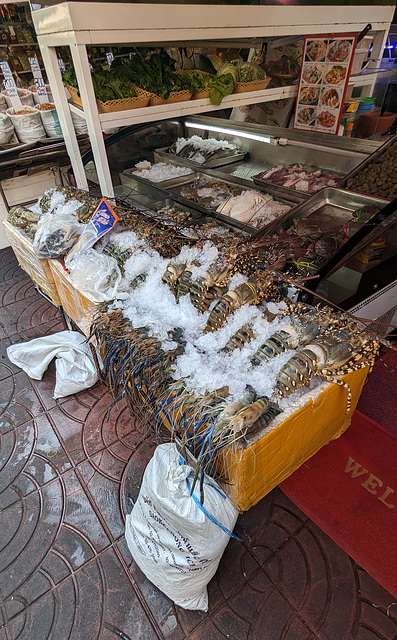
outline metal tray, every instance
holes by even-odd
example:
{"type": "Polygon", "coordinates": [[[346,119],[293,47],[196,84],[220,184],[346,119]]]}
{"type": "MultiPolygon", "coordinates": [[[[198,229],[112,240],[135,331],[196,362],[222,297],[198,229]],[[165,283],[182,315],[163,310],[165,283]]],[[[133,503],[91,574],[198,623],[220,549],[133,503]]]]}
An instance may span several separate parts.
{"type": "MultiPolygon", "coordinates": [[[[383,154],[389,147],[397,142],[397,135],[395,135],[386,142],[370,155],[362,162],[358,165],[350,172],[344,177],[340,184],[340,188],[347,189],[347,184],[348,180],[352,179],[370,164],[377,158],[383,154]]],[[[360,193],[354,191],[352,193],[360,193]]]]}
{"type": "Polygon", "coordinates": [[[194,208],[187,206],[169,198],[167,198],[151,203],[149,208],[156,213],[161,209],[168,206],[181,211],[186,211],[192,215],[192,219],[179,223],[170,219],[169,222],[159,215],[159,219],[165,224],[174,224],[177,226],[186,227],[197,222],[198,220],[202,218],[202,214],[194,208]]]}
{"type": "MultiPolygon", "coordinates": [[[[332,187],[326,187],[315,194],[309,199],[289,211],[267,228],[269,233],[280,233],[289,228],[294,219],[308,216],[314,213],[320,214],[323,219],[328,216],[334,219],[337,218],[343,223],[347,223],[350,219],[354,211],[365,206],[374,206],[380,209],[384,207],[387,202],[383,199],[356,193],[332,187]]],[[[357,225],[358,230],[363,225],[357,225]]]]}
{"type": "Polygon", "coordinates": [[[169,152],[169,146],[155,150],[154,157],[156,161],[169,161],[170,159],[174,159],[180,162],[184,165],[192,168],[196,170],[219,167],[240,161],[244,159],[247,153],[246,151],[236,150],[235,152],[231,151],[225,151],[221,157],[211,159],[203,163],[198,163],[169,152]]]}
{"type": "MultiPolygon", "coordinates": [[[[300,194],[302,200],[306,201],[311,198],[313,194],[297,191],[293,189],[272,183],[258,178],[252,175],[252,179],[255,184],[269,191],[276,188],[279,193],[285,197],[290,197],[297,194],[300,194]]],[[[344,176],[335,172],[337,178],[342,179],[344,176]]],[[[335,187],[324,187],[327,188],[337,188],[335,187]]]]}
{"type": "Polygon", "coordinates": [[[215,222],[222,227],[226,227],[230,230],[236,233],[241,234],[242,237],[249,237],[253,232],[258,230],[248,226],[247,224],[247,229],[241,229],[237,228],[231,223],[229,218],[227,222],[226,221],[212,217],[200,217],[198,220],[191,223],[191,227],[194,224],[203,225],[210,222],[215,222]]]}
{"type": "Polygon", "coordinates": [[[115,198],[118,200],[119,204],[124,204],[135,207],[138,206],[148,206],[152,203],[161,200],[167,196],[167,192],[163,190],[153,187],[152,184],[147,185],[137,181],[131,181],[123,182],[123,176],[119,176],[122,180],[122,184],[118,185],[114,188],[115,198]]]}
{"type": "MultiPolygon", "coordinates": [[[[221,181],[233,186],[238,186],[248,190],[254,190],[252,182],[247,180],[235,177],[235,180],[225,179],[225,175],[218,171],[214,171],[206,173],[197,173],[187,177],[191,180],[185,180],[183,185],[181,184],[169,190],[171,195],[180,202],[189,206],[194,206],[198,211],[202,212],[205,216],[214,218],[232,227],[246,231],[250,234],[258,231],[258,228],[241,222],[227,215],[222,214],[188,199],[180,195],[180,191],[183,186],[199,179],[203,179],[214,182],[221,181]]],[[[287,204],[291,206],[291,210],[295,208],[297,202],[290,199],[284,199],[282,194],[280,198],[275,192],[278,201],[283,204],[287,204]]],[[[267,228],[266,224],[262,229],[267,228]]]]}
{"type": "MultiPolygon", "coordinates": [[[[149,186],[166,190],[169,188],[179,184],[182,179],[187,178],[194,174],[188,174],[185,176],[181,176],[167,180],[159,182],[154,182],[149,180],[145,178],[140,177],[139,174],[135,174],[136,168],[132,167],[124,170],[122,174],[129,177],[133,181],[139,182],[149,186]]],[[[171,164],[177,166],[181,166],[185,168],[191,168],[186,166],[186,164],[181,162],[177,162],[172,158],[168,158],[166,164],[171,164]]]]}

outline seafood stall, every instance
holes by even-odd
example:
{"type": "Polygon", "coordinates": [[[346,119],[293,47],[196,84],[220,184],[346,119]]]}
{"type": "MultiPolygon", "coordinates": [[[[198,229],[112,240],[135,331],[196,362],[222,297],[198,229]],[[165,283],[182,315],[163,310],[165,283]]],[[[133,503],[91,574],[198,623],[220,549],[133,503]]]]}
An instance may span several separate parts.
{"type": "MultiPolygon", "coordinates": [[[[62,307],[93,343],[103,364],[99,373],[116,400],[126,394],[136,412],[140,406],[153,428],[164,425],[170,429],[182,452],[196,469],[196,478],[204,478],[204,472],[218,479],[240,512],[248,509],[331,439],[339,436],[348,426],[368,372],[379,350],[379,338],[347,314],[294,301],[290,278],[273,269],[256,237],[212,217],[197,217],[197,211],[169,198],[148,206],[115,206],[114,213],[119,220],[85,252],[79,250],[95,205],[73,189],[58,188],[45,193],[33,208],[40,217],[36,229],[29,227],[35,251],[45,251],[62,307]],[[76,218],[80,236],[71,247],[62,224],[66,213],[76,218]],[[42,231],[48,217],[60,225],[57,232],[52,225],[44,239],[42,231]],[[62,256],[68,273],[59,261],[62,256]]],[[[328,195],[328,209],[348,218],[349,201],[339,200],[332,193],[328,195]]],[[[319,194],[295,207],[305,207],[308,216],[319,208],[319,194]]],[[[30,216],[13,211],[8,222],[27,226],[30,216]]],[[[369,205],[365,196],[361,196],[361,205],[369,205]]]]}

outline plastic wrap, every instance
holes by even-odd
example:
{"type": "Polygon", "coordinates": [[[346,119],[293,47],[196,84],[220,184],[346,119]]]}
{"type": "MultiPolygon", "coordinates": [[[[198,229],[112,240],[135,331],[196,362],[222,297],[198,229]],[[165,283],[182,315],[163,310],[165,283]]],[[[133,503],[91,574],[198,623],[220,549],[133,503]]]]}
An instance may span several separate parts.
{"type": "Polygon", "coordinates": [[[70,279],[73,285],[83,292],[88,294],[98,301],[105,301],[114,299],[118,289],[122,277],[117,262],[113,257],[97,253],[94,249],[89,249],[85,253],[76,255],[70,266],[70,279]]]}
{"type": "Polygon", "coordinates": [[[63,257],[76,243],[86,226],[79,223],[75,217],[71,214],[50,214],[48,215],[43,215],[38,223],[33,246],[36,255],[41,258],[56,258],[63,257]]]}

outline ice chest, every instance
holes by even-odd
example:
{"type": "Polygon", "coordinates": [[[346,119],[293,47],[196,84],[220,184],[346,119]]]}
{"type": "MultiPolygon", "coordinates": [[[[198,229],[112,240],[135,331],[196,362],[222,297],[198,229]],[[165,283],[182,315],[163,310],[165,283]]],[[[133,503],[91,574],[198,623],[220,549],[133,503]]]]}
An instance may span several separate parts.
{"type": "Polygon", "coordinates": [[[57,306],[61,304],[57,289],[49,263],[49,259],[44,259],[38,258],[34,251],[32,240],[21,230],[15,227],[6,220],[2,220],[3,224],[7,236],[20,266],[31,278],[40,290],[57,306]]]}
{"type": "Polygon", "coordinates": [[[96,310],[97,301],[91,296],[86,293],[81,292],[71,281],[67,273],[59,260],[49,260],[50,269],[59,294],[60,303],[64,311],[70,318],[81,330],[88,337],[90,329],[96,310]]]}
{"type": "MultiPolygon", "coordinates": [[[[368,372],[368,367],[344,375],[341,379],[349,384],[352,394],[351,411],[346,415],[346,404],[347,394],[346,389],[334,383],[324,382],[272,421],[262,435],[258,434],[247,440],[247,445],[245,449],[229,447],[222,451],[219,461],[218,470],[227,481],[221,484],[223,489],[241,512],[249,510],[275,487],[289,476],[306,461],[330,441],[340,437],[350,424],[352,415],[357,403],[368,372]]],[[[162,420],[168,428],[172,428],[165,414],[161,413],[162,420]]],[[[176,418],[176,413],[170,412],[171,419],[176,418]]],[[[183,407],[174,411],[183,411],[183,407]]]]}

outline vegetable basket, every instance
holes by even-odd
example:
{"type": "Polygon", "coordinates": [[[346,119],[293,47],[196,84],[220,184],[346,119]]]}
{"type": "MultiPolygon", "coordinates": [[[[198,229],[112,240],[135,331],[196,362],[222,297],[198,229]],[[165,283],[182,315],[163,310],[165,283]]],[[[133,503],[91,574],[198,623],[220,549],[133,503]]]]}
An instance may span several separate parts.
{"type": "Polygon", "coordinates": [[[262,80],[256,80],[248,82],[239,82],[235,88],[232,93],[243,93],[251,91],[261,90],[266,89],[271,81],[271,77],[267,77],[262,80]]]}
{"type": "MultiPolygon", "coordinates": [[[[98,113],[107,113],[144,107],[148,105],[152,94],[140,88],[135,86],[135,89],[137,96],[103,102],[97,99],[96,101],[98,110],[98,113]]],[[[76,88],[67,85],[67,87],[75,105],[82,108],[82,102],[79,96],[76,88]]]]}
{"type": "MultiPolygon", "coordinates": [[[[199,92],[193,93],[192,98],[193,100],[200,99],[209,98],[210,96],[210,89],[208,86],[207,88],[199,92]]],[[[210,74],[206,72],[199,70],[195,70],[196,72],[202,74],[200,75],[210,76],[210,74]]]]}
{"type": "Polygon", "coordinates": [[[149,104],[150,106],[163,105],[180,102],[187,101],[191,99],[192,95],[188,90],[183,90],[181,91],[171,92],[167,100],[159,96],[152,94],[151,95],[149,104]]]}

